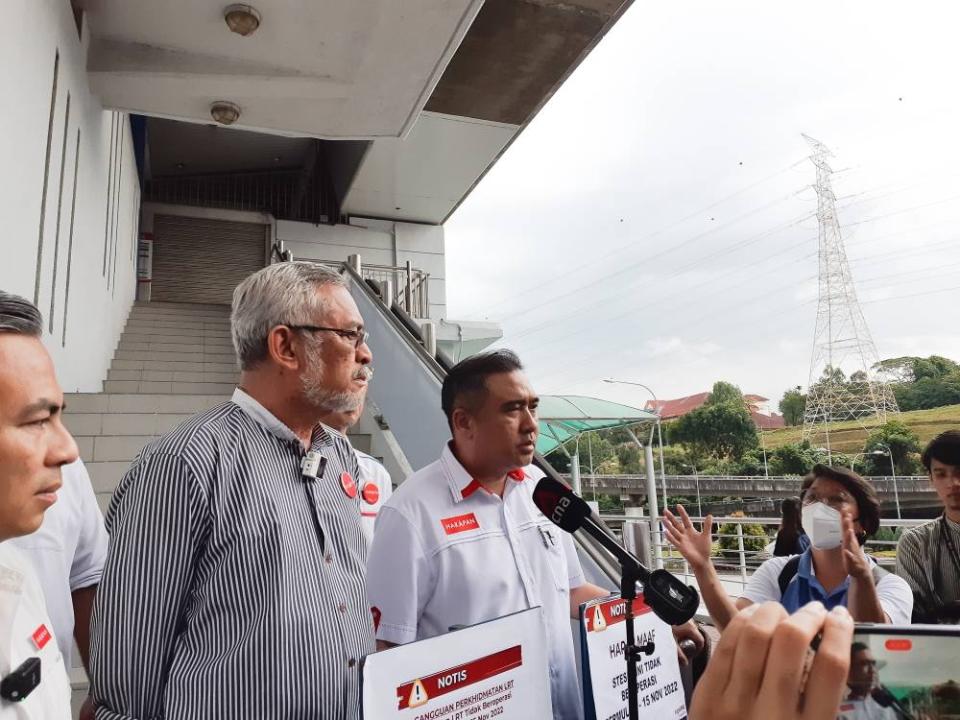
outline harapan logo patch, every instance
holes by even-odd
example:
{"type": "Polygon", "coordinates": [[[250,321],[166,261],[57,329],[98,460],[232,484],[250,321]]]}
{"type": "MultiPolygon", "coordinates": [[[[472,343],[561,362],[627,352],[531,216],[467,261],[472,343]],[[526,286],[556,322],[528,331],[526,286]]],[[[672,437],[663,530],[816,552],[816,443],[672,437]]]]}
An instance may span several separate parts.
{"type": "Polygon", "coordinates": [[[42,650],[51,639],[51,634],[44,624],[41,624],[31,635],[34,644],[38,650],[42,650]]]}
{"type": "Polygon", "coordinates": [[[445,533],[451,535],[472,530],[479,529],[479,524],[474,513],[445,518],[440,521],[445,533]]]}

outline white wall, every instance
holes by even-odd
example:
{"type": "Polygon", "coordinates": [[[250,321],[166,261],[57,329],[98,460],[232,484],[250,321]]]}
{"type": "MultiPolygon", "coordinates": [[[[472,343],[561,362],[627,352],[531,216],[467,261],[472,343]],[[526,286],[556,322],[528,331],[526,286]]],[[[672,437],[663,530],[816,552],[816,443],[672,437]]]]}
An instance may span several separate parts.
{"type": "Polygon", "coordinates": [[[55,53],[59,52],[58,80],[50,143],[37,304],[45,317],[45,342],[53,356],[60,381],[66,391],[99,392],[135,293],[136,212],[140,194],[127,115],[105,111],[89,90],[85,68],[87,29],[82,44],[67,0],[8,0],[3,3],[4,21],[0,27],[0,83],[4,99],[0,122],[0,157],[4,158],[0,179],[0,212],[5,230],[0,234],[0,289],[35,299],[42,201],[55,53]],[[115,154],[111,145],[112,128],[119,128],[115,154]],[[76,191],[71,250],[71,209],[76,191]],[[79,128],[79,161],[74,172],[79,128]],[[65,117],[68,91],[70,96],[69,118],[65,117]],[[69,302],[65,305],[69,265],[69,302]],[[105,245],[108,269],[104,271],[105,245]],[[50,332],[51,300],[53,328],[50,332]]]}
{"type": "Polygon", "coordinates": [[[438,320],[446,316],[444,234],[443,226],[427,225],[358,218],[352,218],[349,225],[313,225],[308,223],[276,221],[276,236],[296,258],[341,262],[352,254],[359,254],[364,264],[403,266],[408,259],[414,267],[429,273],[430,319],[438,320]]]}

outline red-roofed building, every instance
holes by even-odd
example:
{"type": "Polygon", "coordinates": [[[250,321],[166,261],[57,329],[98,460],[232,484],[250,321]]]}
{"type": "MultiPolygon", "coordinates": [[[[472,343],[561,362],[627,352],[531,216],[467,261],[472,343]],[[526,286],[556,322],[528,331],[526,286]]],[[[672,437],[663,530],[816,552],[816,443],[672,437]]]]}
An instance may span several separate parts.
{"type": "MultiPolygon", "coordinates": [[[[709,391],[671,400],[646,401],[645,409],[650,411],[658,412],[663,420],[676,419],[702,406],[707,400],[710,395],[709,391]]],[[[756,426],[761,430],[767,430],[785,427],[785,422],[782,416],[770,411],[768,405],[769,399],[755,394],[745,394],[744,399],[756,426]]]]}

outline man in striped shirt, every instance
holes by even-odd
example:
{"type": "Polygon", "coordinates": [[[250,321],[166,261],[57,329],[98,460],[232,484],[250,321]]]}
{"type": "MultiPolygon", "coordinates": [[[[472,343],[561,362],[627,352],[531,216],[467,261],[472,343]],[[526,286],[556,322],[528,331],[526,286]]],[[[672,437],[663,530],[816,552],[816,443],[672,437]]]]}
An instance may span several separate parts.
{"type": "Polygon", "coordinates": [[[247,278],[234,292],[231,322],[234,344],[243,374],[232,400],[192,418],[143,450],[118,486],[106,518],[111,544],[93,613],[92,682],[98,720],[165,718],[170,720],[251,719],[352,720],[358,716],[359,660],[374,649],[372,620],[363,582],[367,550],[360,522],[356,459],[347,441],[326,431],[318,418],[357,407],[364,397],[371,358],[359,312],[339,275],[314,264],[289,262],[271,266],[247,278]]]}
{"type": "Polygon", "coordinates": [[[960,431],[950,430],[940,434],[929,443],[922,455],[922,461],[937,494],[944,506],[943,515],[939,518],[904,532],[898,544],[897,553],[897,573],[907,581],[914,594],[914,622],[956,624],[960,623],[960,431]]]}

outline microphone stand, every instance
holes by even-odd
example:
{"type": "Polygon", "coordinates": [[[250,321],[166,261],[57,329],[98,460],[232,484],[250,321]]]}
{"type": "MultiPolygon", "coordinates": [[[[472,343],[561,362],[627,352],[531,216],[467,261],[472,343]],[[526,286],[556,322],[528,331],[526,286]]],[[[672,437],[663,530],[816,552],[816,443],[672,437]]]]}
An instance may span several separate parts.
{"type": "Polygon", "coordinates": [[[637,666],[641,653],[649,655],[654,651],[654,642],[649,642],[641,647],[636,645],[633,604],[637,596],[636,587],[639,578],[636,565],[621,562],[621,584],[620,591],[621,599],[626,602],[625,613],[626,643],[624,656],[627,666],[627,679],[629,720],[639,720],[637,666]]]}

